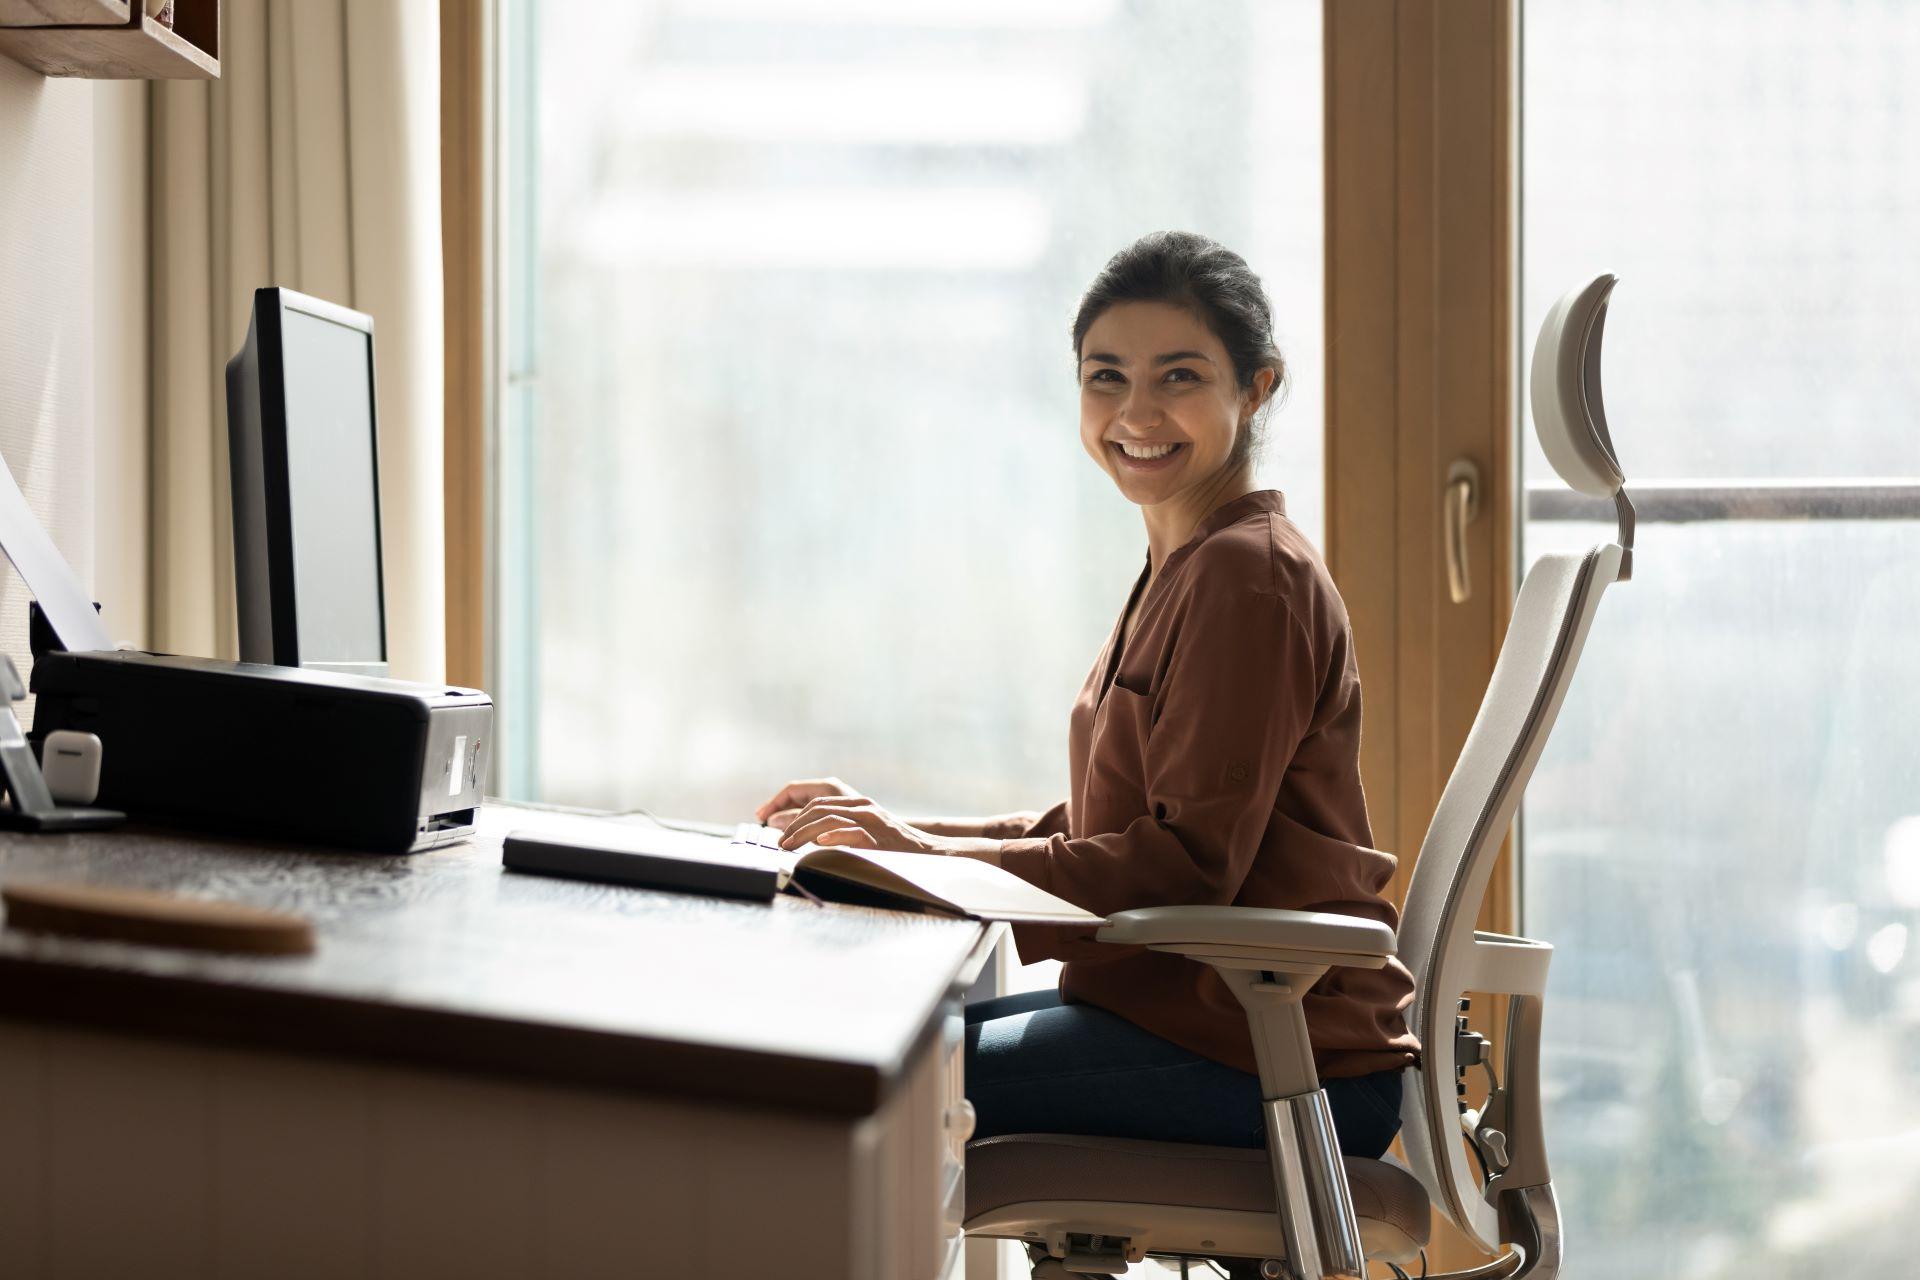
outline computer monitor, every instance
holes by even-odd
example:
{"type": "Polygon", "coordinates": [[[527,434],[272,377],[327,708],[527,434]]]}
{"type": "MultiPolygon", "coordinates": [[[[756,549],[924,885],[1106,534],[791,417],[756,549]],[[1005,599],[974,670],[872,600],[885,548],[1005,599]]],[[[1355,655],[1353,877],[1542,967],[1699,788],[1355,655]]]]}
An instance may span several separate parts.
{"type": "Polygon", "coordinates": [[[372,318],[364,314],[278,287],[256,289],[246,342],[226,367],[240,655],[243,661],[385,676],[387,661],[380,530],[372,318]]]}

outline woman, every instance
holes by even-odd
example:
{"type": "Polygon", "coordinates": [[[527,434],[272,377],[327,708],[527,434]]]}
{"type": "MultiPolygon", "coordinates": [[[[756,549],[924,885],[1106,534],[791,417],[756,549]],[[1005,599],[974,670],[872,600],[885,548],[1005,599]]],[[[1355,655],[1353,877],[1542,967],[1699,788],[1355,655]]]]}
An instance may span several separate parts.
{"type": "MultiPolygon", "coordinates": [[[[1086,292],[1073,325],[1084,448],[1145,517],[1148,561],[1074,707],[1070,723],[1071,799],[1041,815],[904,821],[834,779],[789,783],[759,810],[790,848],[806,841],[967,856],[990,861],[1096,914],[1164,904],[1221,904],[1334,911],[1397,924],[1383,891],[1396,862],[1373,848],[1359,775],[1360,691],[1345,608],[1318,555],[1285,515],[1282,494],[1254,486],[1259,421],[1285,376],[1263,287],[1242,258],[1202,235],[1154,233],[1116,254],[1086,292]]],[[[1210,968],[1182,957],[1097,943],[1086,930],[1017,927],[1021,958],[1065,960],[1059,991],[1003,997],[968,1009],[966,1080],[981,1135],[1050,1132],[1257,1147],[1264,1141],[1253,1048],[1242,1008],[1210,968]]],[[[1304,1001],[1310,1036],[1344,1153],[1377,1158],[1397,1132],[1402,1071],[1418,1048],[1404,1021],[1412,978],[1396,959],[1383,970],[1333,969],[1304,1001]]]]}

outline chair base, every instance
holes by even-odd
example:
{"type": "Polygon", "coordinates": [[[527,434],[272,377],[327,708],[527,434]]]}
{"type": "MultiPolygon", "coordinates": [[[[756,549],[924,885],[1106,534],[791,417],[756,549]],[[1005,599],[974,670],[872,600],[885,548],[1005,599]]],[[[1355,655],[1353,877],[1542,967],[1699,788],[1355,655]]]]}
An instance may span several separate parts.
{"type": "MultiPolygon", "coordinates": [[[[1067,1135],[1011,1135],[977,1141],[967,1149],[967,1234],[1019,1240],[1064,1257],[1069,1235],[1122,1241],[1130,1262],[1152,1253],[1195,1256],[1285,1258],[1288,1252],[1274,1204],[1273,1181],[1265,1151],[1067,1135]]],[[[1344,1162],[1366,1257],[1391,1262],[1413,1261],[1427,1242],[1432,1218],[1425,1190],[1404,1168],[1383,1161],[1348,1159],[1344,1162]]]]}
{"type": "MultiPolygon", "coordinates": [[[[1056,1256],[1065,1256],[1069,1236],[1099,1236],[1126,1241],[1126,1261],[1138,1262],[1150,1254],[1226,1258],[1286,1258],[1286,1245],[1274,1213],[1194,1208],[1187,1206],[1077,1201],[1036,1201],[1005,1206],[969,1219],[964,1226],[968,1237],[1012,1239],[1044,1247],[1056,1256]]],[[[1360,1223],[1362,1244],[1368,1259],[1405,1264],[1416,1260],[1425,1243],[1392,1224],[1364,1219],[1360,1223]]]]}

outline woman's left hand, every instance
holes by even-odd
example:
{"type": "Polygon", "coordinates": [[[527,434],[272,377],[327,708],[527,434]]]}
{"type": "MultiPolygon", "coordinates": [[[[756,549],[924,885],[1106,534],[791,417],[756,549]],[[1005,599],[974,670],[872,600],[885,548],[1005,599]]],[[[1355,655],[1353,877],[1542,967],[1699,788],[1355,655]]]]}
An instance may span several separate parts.
{"type": "Polygon", "coordinates": [[[826,796],[808,802],[785,828],[781,843],[788,850],[809,842],[830,846],[939,854],[960,853],[964,840],[954,837],[939,836],[919,829],[862,796],[826,796]]]}

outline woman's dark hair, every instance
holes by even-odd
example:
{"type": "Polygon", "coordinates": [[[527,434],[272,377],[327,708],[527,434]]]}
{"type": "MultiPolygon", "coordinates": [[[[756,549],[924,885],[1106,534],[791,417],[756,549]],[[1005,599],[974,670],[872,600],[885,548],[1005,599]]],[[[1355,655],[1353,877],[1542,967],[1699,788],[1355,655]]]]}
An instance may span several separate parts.
{"type": "Polygon", "coordinates": [[[1089,327],[1109,308],[1123,302],[1162,302],[1184,307],[1201,319],[1221,342],[1232,361],[1236,381],[1243,390],[1252,388],[1259,370],[1271,369],[1275,377],[1271,391],[1236,443],[1232,463],[1244,461],[1257,445],[1258,421],[1287,384],[1287,366],[1273,338],[1272,307],[1259,278],[1241,256],[1206,236],[1184,231],[1160,231],[1142,237],[1115,254],[1085,291],[1073,322],[1072,337],[1077,362],[1089,327]]]}

